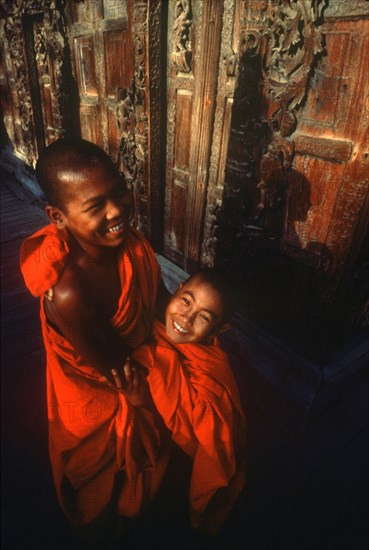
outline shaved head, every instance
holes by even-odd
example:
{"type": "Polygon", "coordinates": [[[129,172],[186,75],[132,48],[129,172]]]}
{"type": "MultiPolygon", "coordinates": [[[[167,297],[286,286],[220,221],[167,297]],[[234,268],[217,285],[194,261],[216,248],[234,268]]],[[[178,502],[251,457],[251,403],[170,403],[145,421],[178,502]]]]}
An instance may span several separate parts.
{"type": "Polygon", "coordinates": [[[36,165],[36,176],[39,184],[42,189],[49,204],[61,208],[65,206],[68,196],[78,189],[77,184],[85,179],[89,172],[99,170],[116,174],[117,170],[109,156],[98,146],[85,140],[78,138],[66,138],[57,140],[47,147],[40,155],[36,165]]]}
{"type": "Polygon", "coordinates": [[[225,323],[229,321],[235,313],[240,297],[240,290],[238,282],[231,274],[223,270],[216,268],[207,268],[207,267],[200,270],[191,276],[184,283],[184,287],[189,282],[197,279],[211,286],[220,296],[223,306],[222,323],[225,323]]]}

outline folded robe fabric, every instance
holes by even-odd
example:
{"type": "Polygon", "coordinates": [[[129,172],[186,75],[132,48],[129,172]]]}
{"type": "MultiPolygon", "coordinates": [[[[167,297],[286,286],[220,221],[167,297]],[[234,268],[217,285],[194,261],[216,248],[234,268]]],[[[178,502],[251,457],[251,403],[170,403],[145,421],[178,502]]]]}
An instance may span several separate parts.
{"type": "Polygon", "coordinates": [[[166,425],[172,433],[172,439],[193,459],[193,463],[189,494],[191,522],[193,526],[214,534],[218,531],[244,486],[245,478],[245,418],[240,400],[238,389],[226,357],[216,338],[213,344],[175,344],[168,340],[164,325],[155,321],[154,328],[154,342],[139,347],[131,358],[148,369],[148,381],[154,402],[166,425]]]}
{"type": "MultiPolygon", "coordinates": [[[[112,502],[114,492],[120,514],[130,516],[139,514],[155,493],[164,474],[168,456],[168,451],[166,430],[159,415],[145,409],[133,407],[124,396],[102,381],[101,374],[92,367],[80,356],[67,339],[59,334],[47,321],[43,307],[44,293],[56,284],[70,258],[67,233],[49,225],[24,241],[21,251],[21,269],[27,286],[33,295],[41,298],[41,321],[47,360],[47,390],[49,429],[49,448],[54,480],[59,501],[69,519],[77,525],[85,525],[99,518],[112,502]],[[117,472],[124,472],[123,478],[117,492],[117,472]]],[[[119,259],[119,271],[122,290],[117,310],[111,321],[126,345],[132,350],[148,337],[161,272],[150,244],[132,228],[119,259]]]]}

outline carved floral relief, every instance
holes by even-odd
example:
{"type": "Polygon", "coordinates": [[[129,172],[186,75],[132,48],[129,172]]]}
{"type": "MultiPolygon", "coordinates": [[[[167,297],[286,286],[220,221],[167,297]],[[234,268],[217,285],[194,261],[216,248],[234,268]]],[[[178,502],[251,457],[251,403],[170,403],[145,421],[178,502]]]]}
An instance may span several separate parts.
{"type": "Polygon", "coordinates": [[[20,121],[17,142],[14,146],[25,158],[29,164],[34,165],[38,149],[44,145],[42,121],[39,117],[40,113],[34,111],[35,105],[33,98],[37,97],[41,107],[45,112],[45,105],[39,94],[44,84],[49,86],[52,118],[47,121],[52,126],[55,138],[62,134],[67,125],[69,92],[64,82],[64,72],[66,33],[62,16],[55,1],[37,0],[30,1],[20,0],[13,2],[2,0],[1,4],[1,16],[4,21],[4,50],[10,56],[9,69],[7,76],[10,86],[14,85],[14,91],[12,97],[15,119],[20,121]],[[21,18],[28,20],[33,29],[32,35],[26,32],[21,18]],[[37,14],[38,24],[34,18],[37,14]]]}

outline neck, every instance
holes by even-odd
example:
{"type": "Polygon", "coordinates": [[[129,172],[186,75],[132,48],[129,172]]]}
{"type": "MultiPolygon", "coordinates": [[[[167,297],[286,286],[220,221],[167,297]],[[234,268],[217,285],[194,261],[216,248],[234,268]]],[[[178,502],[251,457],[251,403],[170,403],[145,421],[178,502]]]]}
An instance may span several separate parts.
{"type": "Polygon", "coordinates": [[[77,239],[73,238],[70,247],[71,251],[74,255],[75,260],[83,262],[91,262],[97,265],[102,265],[107,263],[116,258],[117,254],[117,249],[115,248],[101,247],[90,245],[87,243],[80,243],[77,239]]]}

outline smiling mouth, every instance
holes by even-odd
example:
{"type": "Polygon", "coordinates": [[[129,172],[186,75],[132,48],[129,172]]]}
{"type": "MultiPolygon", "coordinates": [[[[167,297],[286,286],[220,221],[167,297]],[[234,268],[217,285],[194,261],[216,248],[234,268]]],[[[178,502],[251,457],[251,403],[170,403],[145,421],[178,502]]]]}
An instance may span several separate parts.
{"type": "Polygon", "coordinates": [[[188,331],[187,331],[180,325],[175,321],[173,321],[173,325],[176,330],[177,331],[181,334],[186,335],[188,334],[188,331]]]}
{"type": "Polygon", "coordinates": [[[112,227],[107,230],[110,233],[115,233],[119,232],[124,229],[125,224],[123,223],[125,222],[122,222],[112,227]]]}

